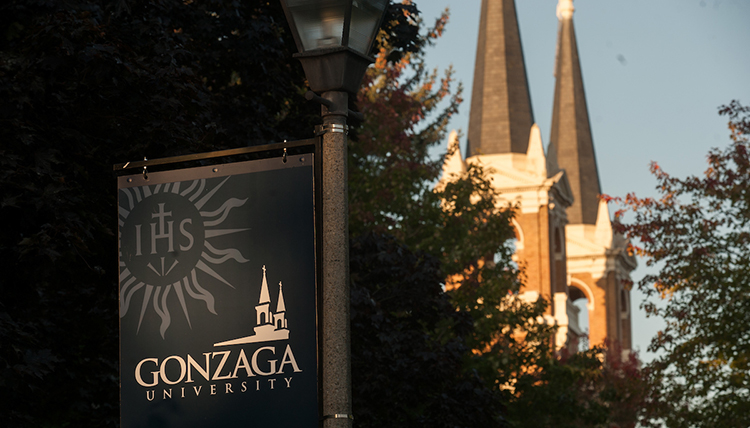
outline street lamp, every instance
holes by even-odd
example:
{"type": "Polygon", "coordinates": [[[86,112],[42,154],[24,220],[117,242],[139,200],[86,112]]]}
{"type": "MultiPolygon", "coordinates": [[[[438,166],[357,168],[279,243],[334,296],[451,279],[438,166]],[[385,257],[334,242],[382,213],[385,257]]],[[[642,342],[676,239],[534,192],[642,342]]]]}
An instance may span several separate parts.
{"type": "Polygon", "coordinates": [[[367,67],[375,60],[368,55],[380,26],[389,0],[280,0],[299,51],[295,56],[301,61],[311,90],[305,97],[320,102],[323,125],[316,128],[316,134],[322,136],[322,277],[321,339],[322,355],[322,415],[324,428],[348,428],[352,426],[349,295],[347,144],[347,116],[360,114],[348,110],[348,96],[357,92],[367,67]]]}
{"type": "Polygon", "coordinates": [[[283,7],[299,51],[295,56],[300,60],[312,91],[319,93],[331,91],[344,91],[353,94],[357,92],[366,69],[374,60],[368,55],[379,28],[388,0],[282,0],[283,7]]]}

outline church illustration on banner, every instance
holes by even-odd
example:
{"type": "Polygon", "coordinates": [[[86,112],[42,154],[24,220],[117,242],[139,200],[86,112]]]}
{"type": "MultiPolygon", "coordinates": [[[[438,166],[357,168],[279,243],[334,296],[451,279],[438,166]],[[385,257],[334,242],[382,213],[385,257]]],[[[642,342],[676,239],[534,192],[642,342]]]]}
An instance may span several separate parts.
{"type": "Polygon", "coordinates": [[[214,344],[215,347],[243,344],[264,342],[289,339],[289,332],[285,315],[286,310],[284,300],[282,283],[279,281],[279,296],[275,312],[271,312],[271,303],[268,285],[266,275],[266,267],[263,265],[263,275],[260,296],[258,303],[255,307],[256,311],[256,326],[254,329],[255,334],[253,335],[214,344]]]}

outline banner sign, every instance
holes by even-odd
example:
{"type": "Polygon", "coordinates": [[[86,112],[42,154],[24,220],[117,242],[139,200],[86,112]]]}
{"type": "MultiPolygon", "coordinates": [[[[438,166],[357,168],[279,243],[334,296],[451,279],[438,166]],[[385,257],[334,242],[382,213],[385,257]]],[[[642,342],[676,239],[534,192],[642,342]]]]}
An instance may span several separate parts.
{"type": "Polygon", "coordinates": [[[313,153],[299,155],[118,177],[119,226],[121,427],[202,427],[235,426],[318,427],[317,314],[313,153]]]}

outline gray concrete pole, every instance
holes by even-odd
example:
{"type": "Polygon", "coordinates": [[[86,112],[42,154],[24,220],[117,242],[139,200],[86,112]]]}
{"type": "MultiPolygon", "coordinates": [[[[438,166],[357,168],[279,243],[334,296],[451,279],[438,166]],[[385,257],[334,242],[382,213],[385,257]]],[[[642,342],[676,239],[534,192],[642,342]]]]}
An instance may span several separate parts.
{"type": "Polygon", "coordinates": [[[322,272],[323,276],[322,331],[322,383],[324,428],[352,428],[352,422],[350,326],[348,203],[347,143],[346,124],[348,108],[348,96],[346,92],[331,91],[321,95],[334,103],[331,107],[322,107],[323,124],[322,159],[322,188],[323,253],[322,272]]]}

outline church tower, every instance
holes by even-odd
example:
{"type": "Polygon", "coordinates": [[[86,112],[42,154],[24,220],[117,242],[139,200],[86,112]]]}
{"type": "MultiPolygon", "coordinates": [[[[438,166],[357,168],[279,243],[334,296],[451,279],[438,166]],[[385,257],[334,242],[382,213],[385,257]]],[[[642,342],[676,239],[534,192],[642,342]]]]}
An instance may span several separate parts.
{"type": "Polygon", "coordinates": [[[505,204],[519,206],[514,223],[516,235],[516,261],[525,269],[526,283],[521,297],[530,300],[542,297],[551,302],[547,322],[558,324],[557,349],[577,350],[579,339],[585,336],[578,323],[579,309],[571,302],[586,297],[589,319],[589,343],[596,346],[608,339],[618,342],[626,352],[631,346],[629,291],[623,287],[635,265],[635,259],[627,254],[623,238],[614,234],[606,203],[599,201],[601,191],[572,17],[574,10],[572,0],[558,0],[559,29],[555,71],[556,84],[549,147],[545,156],[540,132],[534,121],[514,0],[482,0],[472,96],[466,160],[462,160],[456,135],[452,132],[449,143],[449,154],[444,165],[444,181],[465,171],[466,164],[479,163],[491,170],[491,177],[505,204]]]}
{"type": "MultiPolygon", "coordinates": [[[[493,184],[500,192],[503,206],[510,204],[519,206],[514,223],[516,238],[516,258],[524,269],[527,280],[521,298],[535,300],[542,297],[551,303],[546,322],[555,323],[560,327],[555,341],[558,349],[565,347],[575,348],[582,333],[577,322],[578,308],[572,304],[568,295],[565,241],[566,210],[574,201],[565,171],[556,170],[549,174],[540,132],[533,115],[514,0],[483,0],[482,5],[472,94],[466,164],[479,163],[490,171],[493,184]]],[[[444,169],[445,180],[463,171],[454,134],[451,135],[452,155],[447,158],[444,169]]]]}
{"type": "Polygon", "coordinates": [[[574,196],[573,204],[567,208],[566,245],[569,294],[573,299],[586,297],[589,319],[589,340],[592,345],[601,344],[605,339],[618,342],[624,351],[631,349],[631,314],[629,290],[623,286],[629,279],[629,275],[636,265],[634,257],[626,255],[624,238],[613,233],[607,204],[599,199],[601,191],[577,45],[573,19],[574,8],[572,0],[559,0],[557,11],[559,26],[555,72],[556,79],[547,167],[550,172],[565,170],[574,196]]]}

